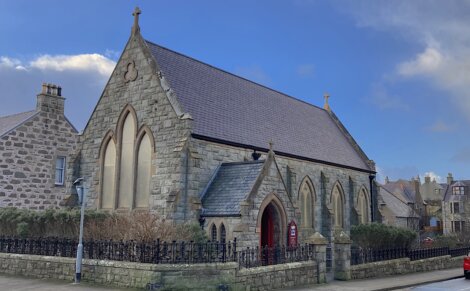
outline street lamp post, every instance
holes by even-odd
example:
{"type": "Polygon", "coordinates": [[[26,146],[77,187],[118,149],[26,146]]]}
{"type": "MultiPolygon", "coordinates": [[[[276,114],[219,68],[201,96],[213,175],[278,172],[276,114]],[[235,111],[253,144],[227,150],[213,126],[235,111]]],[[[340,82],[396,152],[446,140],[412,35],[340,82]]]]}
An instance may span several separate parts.
{"type": "Polygon", "coordinates": [[[77,248],[76,265],[75,283],[80,283],[81,277],[82,258],[83,254],[83,231],[84,217],[84,213],[86,201],[86,197],[85,188],[83,184],[83,178],[79,178],[73,183],[75,186],[77,191],[79,202],[81,206],[80,224],[79,239],[79,243],[77,248]]]}

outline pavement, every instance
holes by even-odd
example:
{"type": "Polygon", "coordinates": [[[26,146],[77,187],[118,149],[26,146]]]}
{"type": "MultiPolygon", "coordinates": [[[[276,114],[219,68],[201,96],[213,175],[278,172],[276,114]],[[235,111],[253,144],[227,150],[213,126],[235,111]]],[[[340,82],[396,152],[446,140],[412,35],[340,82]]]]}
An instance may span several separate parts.
{"type": "Polygon", "coordinates": [[[415,286],[459,278],[463,277],[463,268],[455,268],[453,269],[449,269],[426,272],[422,272],[403,275],[391,276],[379,278],[359,280],[341,281],[332,281],[326,284],[319,285],[315,285],[311,287],[306,287],[291,289],[289,290],[304,291],[312,290],[331,291],[339,290],[343,291],[377,291],[396,290],[403,289],[415,286]]]}
{"type": "MultiPolygon", "coordinates": [[[[288,290],[305,291],[311,290],[332,291],[340,290],[349,291],[360,291],[397,290],[404,289],[415,286],[459,278],[463,278],[463,272],[462,268],[456,268],[454,269],[439,270],[437,271],[416,273],[372,279],[344,281],[332,281],[327,284],[317,285],[310,287],[303,287],[288,290]]],[[[7,290],[17,290],[24,291],[28,290],[41,291],[83,291],[87,290],[94,291],[125,290],[131,290],[88,284],[89,283],[74,284],[68,281],[64,281],[47,279],[38,279],[0,274],[0,291],[7,290]]]]}
{"type": "Polygon", "coordinates": [[[86,283],[75,284],[70,281],[57,280],[47,279],[38,279],[27,277],[7,275],[5,274],[0,274],[0,291],[14,290],[17,291],[28,291],[32,290],[37,291],[102,291],[121,290],[125,290],[129,291],[131,289],[122,289],[103,286],[93,285],[86,283]]]}

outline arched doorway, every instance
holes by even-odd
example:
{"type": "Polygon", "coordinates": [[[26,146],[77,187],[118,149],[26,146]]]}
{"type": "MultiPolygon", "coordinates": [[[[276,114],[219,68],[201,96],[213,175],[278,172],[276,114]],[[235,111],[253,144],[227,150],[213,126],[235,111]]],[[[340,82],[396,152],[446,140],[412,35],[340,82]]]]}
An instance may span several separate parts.
{"type": "Polygon", "coordinates": [[[262,247],[268,246],[269,247],[279,246],[284,244],[284,240],[282,236],[282,226],[283,224],[281,220],[281,216],[276,206],[271,202],[264,208],[261,220],[261,238],[260,243],[262,247]]]}

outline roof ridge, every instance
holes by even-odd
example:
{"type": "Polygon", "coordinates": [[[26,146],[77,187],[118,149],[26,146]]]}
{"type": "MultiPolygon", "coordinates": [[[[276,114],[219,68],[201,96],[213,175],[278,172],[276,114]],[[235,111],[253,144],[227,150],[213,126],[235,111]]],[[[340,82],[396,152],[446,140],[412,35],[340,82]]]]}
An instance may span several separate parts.
{"type": "Polygon", "coordinates": [[[391,195],[397,199],[404,204],[407,205],[408,202],[406,201],[402,201],[404,200],[400,197],[399,197],[394,193],[386,188],[382,186],[381,188],[383,189],[391,195]]]}
{"type": "Polygon", "coordinates": [[[255,164],[259,164],[257,163],[261,164],[265,162],[265,160],[258,160],[254,161],[249,161],[233,162],[225,162],[221,164],[221,166],[230,165],[238,165],[255,164]]]}
{"type": "Polygon", "coordinates": [[[0,116],[0,119],[4,118],[8,118],[11,117],[16,116],[27,113],[32,113],[37,111],[35,110],[28,110],[30,111],[26,111],[12,114],[3,116],[0,116]]]}
{"type": "Polygon", "coordinates": [[[204,65],[222,72],[233,76],[243,80],[247,81],[256,85],[267,89],[299,102],[303,103],[321,110],[326,112],[327,111],[323,108],[319,106],[310,103],[295,97],[287,94],[280,91],[259,83],[223,69],[217,67],[204,62],[187,55],[184,54],[173,50],[163,46],[155,43],[146,39],[144,39],[144,40],[152,45],[156,46],[184,57],[197,62],[204,65]]]}

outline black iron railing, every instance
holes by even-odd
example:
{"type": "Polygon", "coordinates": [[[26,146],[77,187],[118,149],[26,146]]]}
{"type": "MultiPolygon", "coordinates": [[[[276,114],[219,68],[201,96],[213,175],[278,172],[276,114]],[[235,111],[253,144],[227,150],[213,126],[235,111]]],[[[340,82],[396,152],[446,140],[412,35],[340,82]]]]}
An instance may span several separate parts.
{"type": "MultiPolygon", "coordinates": [[[[223,243],[209,241],[205,243],[184,242],[163,242],[159,240],[148,243],[143,243],[132,241],[84,241],[83,258],[88,259],[110,260],[158,264],[182,264],[238,262],[240,268],[245,268],[294,262],[313,260],[313,245],[306,244],[293,247],[278,247],[248,248],[241,250],[237,250],[237,243],[235,238],[234,241],[223,243]]],[[[74,240],[53,237],[45,238],[30,238],[26,239],[20,238],[0,237],[0,252],[49,256],[72,257],[76,256],[78,242],[74,240]]]]}
{"type": "MultiPolygon", "coordinates": [[[[199,243],[189,242],[160,242],[159,240],[149,243],[141,243],[133,241],[84,241],[84,246],[83,257],[87,259],[93,259],[123,261],[146,263],[163,264],[169,263],[174,264],[208,263],[223,262],[234,262],[237,258],[236,241],[224,243],[214,242],[199,243]]],[[[68,239],[50,238],[25,239],[15,238],[0,237],[0,252],[49,256],[72,257],[76,257],[77,241],[68,239]]]]}
{"type": "Polygon", "coordinates": [[[351,247],[351,265],[365,264],[366,263],[402,258],[409,258],[411,261],[449,255],[453,257],[467,255],[470,251],[470,247],[466,247],[451,249],[447,247],[435,248],[413,249],[387,249],[383,250],[365,249],[355,247],[351,247]]]}
{"type": "Polygon", "coordinates": [[[380,261],[396,259],[407,257],[407,249],[403,248],[378,250],[358,248],[352,247],[351,250],[351,265],[355,265],[373,262],[380,261]]]}
{"type": "Polygon", "coordinates": [[[449,248],[447,247],[444,247],[440,248],[434,248],[414,249],[408,250],[407,258],[408,256],[412,261],[415,260],[425,259],[435,257],[449,255],[449,248]]]}
{"type": "Polygon", "coordinates": [[[470,247],[463,247],[461,248],[449,249],[449,255],[451,255],[453,257],[460,256],[464,256],[469,254],[470,252],[470,247]]]}
{"type": "Polygon", "coordinates": [[[240,268],[251,268],[260,266],[281,264],[286,263],[313,260],[313,245],[308,244],[305,244],[292,247],[280,246],[269,247],[267,246],[263,247],[247,248],[238,252],[238,262],[240,268]]]}

